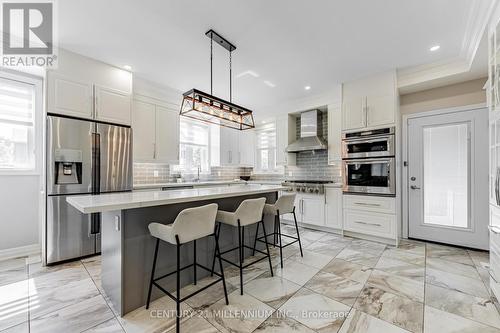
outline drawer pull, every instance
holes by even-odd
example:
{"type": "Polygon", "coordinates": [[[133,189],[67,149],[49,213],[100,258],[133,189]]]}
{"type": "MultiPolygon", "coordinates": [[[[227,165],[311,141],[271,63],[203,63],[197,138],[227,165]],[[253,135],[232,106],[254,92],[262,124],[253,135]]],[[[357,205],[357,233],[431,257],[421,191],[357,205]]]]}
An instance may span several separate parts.
{"type": "Polygon", "coordinates": [[[375,223],[370,223],[362,221],[353,221],[356,223],[366,225],[370,225],[380,227],[383,225],[375,223]]]}
{"type": "Polygon", "coordinates": [[[353,203],[356,205],[365,206],[378,207],[382,206],[380,204],[368,203],[358,202],[353,203]]]}
{"type": "Polygon", "coordinates": [[[496,234],[500,234],[500,228],[496,226],[489,225],[488,228],[492,233],[496,234]]]}

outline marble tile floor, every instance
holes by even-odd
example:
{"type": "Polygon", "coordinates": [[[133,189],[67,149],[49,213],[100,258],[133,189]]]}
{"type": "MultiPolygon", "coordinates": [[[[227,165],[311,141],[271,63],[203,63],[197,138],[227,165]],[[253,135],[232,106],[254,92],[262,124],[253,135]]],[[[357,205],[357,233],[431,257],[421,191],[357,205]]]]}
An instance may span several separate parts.
{"type": "MultiPolygon", "coordinates": [[[[398,248],[317,231],[302,229],[304,257],[300,256],[298,246],[290,246],[283,252],[284,268],[280,269],[278,248],[271,248],[274,276],[270,275],[267,260],[247,271],[244,278],[245,294],[240,296],[238,272],[232,268],[226,268],[230,306],[225,305],[222,289],[217,285],[182,303],[183,317],[180,332],[339,332],[343,333],[390,332],[440,333],[453,332],[500,332],[500,316],[489,297],[487,268],[489,261],[488,253],[415,241],[402,241],[398,248]]],[[[128,332],[175,332],[174,302],[165,296],[153,302],[150,309],[140,308],[120,318],[108,302],[100,281],[100,257],[96,256],[56,266],[44,267],[34,258],[22,258],[0,262],[0,333],[23,332],[128,332]]],[[[211,278],[205,278],[196,286],[185,286],[181,293],[189,293],[209,282],[211,278]]],[[[283,226],[283,232],[294,233],[294,228],[283,226]]]]}

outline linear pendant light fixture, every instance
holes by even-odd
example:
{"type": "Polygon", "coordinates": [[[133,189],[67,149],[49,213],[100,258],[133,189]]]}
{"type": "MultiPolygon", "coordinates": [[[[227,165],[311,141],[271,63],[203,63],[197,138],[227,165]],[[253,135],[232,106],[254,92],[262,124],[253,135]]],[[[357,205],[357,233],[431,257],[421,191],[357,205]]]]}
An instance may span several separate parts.
{"type": "Polygon", "coordinates": [[[197,89],[193,89],[188,91],[183,94],[183,101],[181,106],[180,115],[205,122],[240,130],[250,129],[255,127],[252,111],[236,104],[232,103],[232,65],[231,52],[237,48],[221,36],[211,29],[204,34],[211,39],[210,44],[210,80],[211,86],[210,94],[204,92],[197,89]],[[229,51],[229,80],[230,98],[229,102],[213,95],[213,41],[229,51]]]}

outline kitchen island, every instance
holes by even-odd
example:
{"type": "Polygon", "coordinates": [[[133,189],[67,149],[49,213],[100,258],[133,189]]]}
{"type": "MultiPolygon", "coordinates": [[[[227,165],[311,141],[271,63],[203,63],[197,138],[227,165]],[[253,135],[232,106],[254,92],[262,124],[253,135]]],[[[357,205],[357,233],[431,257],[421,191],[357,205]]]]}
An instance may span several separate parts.
{"type": "MultiPolygon", "coordinates": [[[[279,185],[261,185],[248,184],[242,185],[163,191],[132,192],[95,195],[69,196],[67,202],[83,213],[101,213],[102,273],[101,271],[102,286],[117,311],[123,315],[141,306],[145,305],[153,258],[155,240],[150,234],[148,228],[149,223],[154,222],[169,224],[173,222],[178,213],[184,209],[217,202],[220,210],[234,211],[243,200],[252,198],[265,197],[267,203],[273,203],[277,200],[278,192],[284,188],[279,185]]],[[[175,270],[175,246],[161,242],[156,271],[157,277],[175,270]]],[[[197,262],[210,268],[214,251],[214,241],[212,237],[197,241],[197,262]]],[[[237,229],[223,224],[219,241],[222,251],[238,245],[237,229]]],[[[181,267],[193,262],[192,243],[181,248],[181,267]]],[[[192,270],[186,270],[181,276],[181,285],[187,285],[193,282],[192,270]]],[[[162,284],[167,290],[175,290],[175,279],[166,279],[162,284]]],[[[255,233],[252,229],[245,233],[245,243],[252,245],[255,233]]],[[[264,220],[269,234],[272,229],[273,217],[264,220]]],[[[152,297],[154,299],[163,295],[154,289],[152,297]]],[[[201,270],[197,270],[200,278],[209,274],[201,270]]],[[[237,262],[237,255],[235,251],[230,259],[237,262]]],[[[246,254],[251,255],[249,250],[246,254]]]]}

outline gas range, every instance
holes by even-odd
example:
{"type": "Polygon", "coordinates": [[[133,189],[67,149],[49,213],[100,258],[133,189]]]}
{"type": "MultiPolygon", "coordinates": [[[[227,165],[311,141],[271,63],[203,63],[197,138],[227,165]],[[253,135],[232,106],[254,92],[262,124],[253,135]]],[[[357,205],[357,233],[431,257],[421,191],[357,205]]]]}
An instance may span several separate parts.
{"type": "Polygon", "coordinates": [[[334,183],[332,181],[310,180],[287,180],[282,183],[282,186],[287,187],[289,192],[298,192],[316,194],[324,194],[324,184],[334,183]]]}

